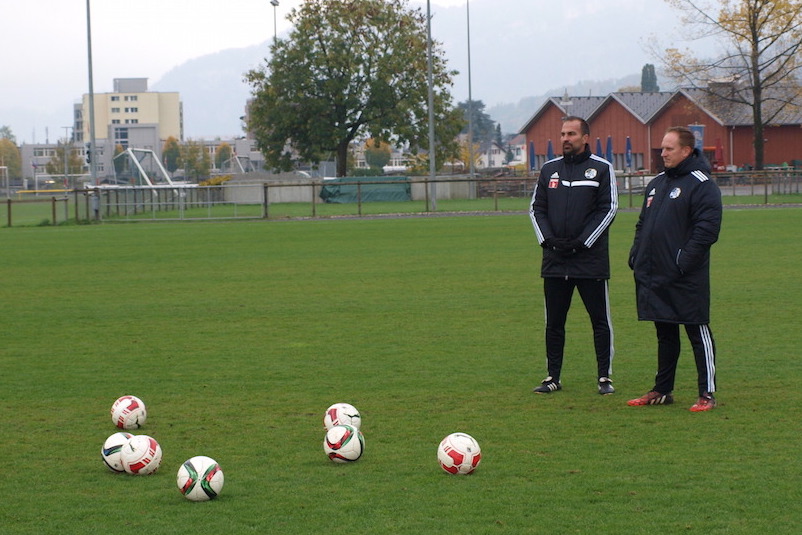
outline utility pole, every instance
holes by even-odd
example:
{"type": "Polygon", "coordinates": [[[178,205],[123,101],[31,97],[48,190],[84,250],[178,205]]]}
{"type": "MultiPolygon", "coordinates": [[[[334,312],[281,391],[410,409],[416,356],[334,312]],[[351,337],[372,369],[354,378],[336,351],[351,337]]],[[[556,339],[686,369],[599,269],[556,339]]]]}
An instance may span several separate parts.
{"type": "Polygon", "coordinates": [[[93,186],[97,185],[97,169],[95,123],[94,102],[93,77],[91,31],[90,0],[86,0],[87,30],[88,68],[89,111],[89,124],[90,136],[89,161],[91,180],[93,186]]]}
{"type": "Polygon", "coordinates": [[[469,0],[466,2],[467,20],[468,70],[468,114],[469,118],[468,127],[469,171],[469,176],[471,180],[471,190],[474,191],[475,185],[473,181],[475,171],[474,168],[475,164],[474,160],[473,135],[473,106],[472,95],[471,72],[471,52],[470,29],[470,10],[469,0]]]}
{"type": "Polygon", "coordinates": [[[277,8],[279,4],[279,0],[270,0],[271,5],[274,7],[274,45],[276,44],[277,40],[277,8]]]}
{"type": "Polygon", "coordinates": [[[428,89],[428,111],[429,133],[429,148],[430,194],[430,210],[435,212],[437,208],[435,175],[436,173],[435,156],[434,112],[433,70],[432,48],[431,25],[431,13],[430,0],[427,0],[427,67],[428,89]]]}

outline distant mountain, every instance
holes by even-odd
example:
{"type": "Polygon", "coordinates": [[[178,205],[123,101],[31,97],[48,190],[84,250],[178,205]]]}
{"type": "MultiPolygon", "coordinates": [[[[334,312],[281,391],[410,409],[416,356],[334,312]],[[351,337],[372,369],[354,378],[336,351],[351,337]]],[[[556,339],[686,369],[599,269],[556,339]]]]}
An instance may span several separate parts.
{"type": "MultiPolygon", "coordinates": [[[[516,132],[548,96],[561,95],[566,90],[575,95],[603,95],[625,86],[640,84],[640,70],[649,60],[638,43],[650,28],[664,28],[666,8],[645,6],[641,0],[612,0],[601,9],[570,9],[540,0],[509,0],[501,10],[499,2],[488,0],[472,0],[470,5],[471,23],[471,92],[473,99],[484,101],[486,113],[501,124],[504,133],[516,132]]],[[[245,72],[261,64],[269,51],[268,41],[253,47],[227,50],[194,59],[174,68],[151,87],[155,91],[180,91],[184,106],[186,137],[228,137],[242,135],[241,118],[250,89],[242,80],[245,72]]],[[[452,92],[456,101],[466,101],[468,94],[468,60],[466,9],[462,6],[433,10],[432,34],[442,44],[451,68],[459,71],[452,92]]]]}
{"type": "Polygon", "coordinates": [[[245,114],[245,105],[250,95],[250,87],[243,81],[244,73],[262,64],[268,52],[268,43],[261,45],[237,49],[230,49],[191,60],[171,70],[150,88],[154,91],[179,91],[183,105],[185,126],[185,136],[189,138],[227,138],[243,136],[241,117],[245,114]]]}
{"type": "Polygon", "coordinates": [[[484,108],[485,112],[495,121],[500,124],[503,132],[508,134],[517,133],[532,116],[542,105],[547,98],[563,95],[567,91],[570,96],[605,96],[622,88],[627,87],[640,86],[642,74],[638,73],[615,79],[596,81],[583,81],[575,84],[554,88],[545,92],[541,96],[525,97],[516,104],[501,104],[484,108]]]}

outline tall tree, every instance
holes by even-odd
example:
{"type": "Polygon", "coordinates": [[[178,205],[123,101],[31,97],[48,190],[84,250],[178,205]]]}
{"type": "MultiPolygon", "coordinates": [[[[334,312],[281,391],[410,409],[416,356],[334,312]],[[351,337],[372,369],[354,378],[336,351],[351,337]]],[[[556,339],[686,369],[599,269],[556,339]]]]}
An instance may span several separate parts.
{"type": "Polygon", "coordinates": [[[165,141],[162,151],[163,162],[166,170],[172,173],[180,166],[181,150],[178,141],[174,136],[169,136],[165,141]]]}
{"type": "Polygon", "coordinates": [[[197,182],[209,176],[211,167],[211,156],[202,143],[192,140],[188,140],[181,148],[181,153],[180,164],[184,170],[184,175],[186,179],[193,179],[197,182]]]}
{"type": "MultiPolygon", "coordinates": [[[[10,179],[17,179],[22,177],[21,157],[19,149],[11,139],[4,137],[0,137],[0,167],[7,167],[7,177],[10,179]]],[[[1,172],[0,174],[0,178],[6,178],[1,172]]]]}
{"type": "Polygon", "coordinates": [[[52,157],[46,164],[46,173],[53,175],[59,175],[63,176],[65,172],[65,152],[66,154],[66,162],[67,174],[72,175],[82,174],[86,163],[79,150],[70,142],[65,141],[59,143],[52,157]]]}
{"type": "Polygon", "coordinates": [[[226,142],[222,142],[217,148],[215,155],[215,167],[218,169],[222,169],[223,165],[231,159],[233,155],[233,149],[230,144],[226,142]]]}
{"type": "Polygon", "coordinates": [[[469,124],[469,118],[472,118],[472,139],[476,142],[488,142],[493,140],[495,136],[495,123],[489,115],[485,111],[485,104],[480,100],[465,101],[458,103],[457,107],[460,111],[464,120],[461,133],[467,135],[469,124]]]}
{"type": "Polygon", "coordinates": [[[0,139],[7,139],[16,144],[16,139],[10,127],[6,125],[2,125],[4,126],[0,126],[0,139]]]}
{"type": "Polygon", "coordinates": [[[659,92],[660,88],[657,82],[657,77],[654,65],[652,64],[645,64],[642,69],[641,84],[640,90],[643,92],[659,92]]]}
{"type": "Polygon", "coordinates": [[[123,156],[117,157],[125,151],[122,145],[118,144],[115,146],[113,158],[114,166],[115,173],[118,177],[124,174],[130,167],[130,163],[127,156],[123,156]]]}
{"type": "Polygon", "coordinates": [[[671,48],[659,54],[664,63],[668,75],[681,84],[704,90],[712,97],[711,101],[746,106],[751,109],[754,131],[755,168],[762,169],[764,164],[764,130],[767,125],[774,124],[786,113],[798,107],[802,92],[800,77],[802,70],[802,0],[665,0],[682,13],[685,27],[692,30],[691,37],[716,36],[723,46],[724,53],[714,60],[700,60],[692,53],[671,48]]]}
{"type": "MultiPolygon", "coordinates": [[[[413,153],[428,146],[427,24],[426,17],[419,8],[409,9],[407,0],[308,0],[287,15],[294,28],[287,38],[275,41],[271,48],[272,56],[266,65],[246,73],[246,80],[252,87],[253,97],[248,124],[268,165],[276,169],[291,170],[296,159],[317,163],[335,154],[337,161],[336,176],[345,176],[350,143],[360,137],[370,137],[399,146],[410,144],[413,153]]],[[[461,127],[459,116],[452,107],[450,89],[455,72],[447,70],[445,56],[440,43],[433,43],[433,65],[434,105],[438,161],[456,149],[455,137],[461,127]]]]}
{"type": "Polygon", "coordinates": [[[392,153],[390,145],[374,139],[370,139],[365,144],[364,154],[367,165],[371,168],[381,169],[389,163],[391,158],[392,153]]]}

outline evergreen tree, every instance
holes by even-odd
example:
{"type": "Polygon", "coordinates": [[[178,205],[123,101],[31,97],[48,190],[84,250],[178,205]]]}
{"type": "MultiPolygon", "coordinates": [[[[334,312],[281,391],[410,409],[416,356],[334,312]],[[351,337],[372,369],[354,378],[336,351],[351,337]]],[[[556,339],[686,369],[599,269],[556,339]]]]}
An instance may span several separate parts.
{"type": "Polygon", "coordinates": [[[657,92],[660,90],[657,82],[657,78],[654,65],[652,64],[647,64],[642,68],[641,87],[641,92],[657,92]]]}

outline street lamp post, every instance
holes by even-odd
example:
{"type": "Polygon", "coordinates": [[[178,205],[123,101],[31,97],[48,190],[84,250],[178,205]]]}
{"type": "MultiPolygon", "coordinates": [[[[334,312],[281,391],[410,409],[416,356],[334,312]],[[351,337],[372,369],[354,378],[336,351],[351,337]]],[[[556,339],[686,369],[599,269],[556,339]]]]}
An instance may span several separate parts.
{"type": "Polygon", "coordinates": [[[277,8],[279,4],[279,0],[270,0],[271,5],[274,7],[274,46],[277,40],[277,8]]]}
{"type": "Polygon", "coordinates": [[[93,74],[92,55],[91,30],[90,0],[86,0],[87,30],[88,68],[89,111],[89,125],[90,135],[89,158],[91,180],[93,185],[97,185],[97,158],[92,153],[96,151],[95,117],[94,108],[93,74]]]}
{"type": "Polygon", "coordinates": [[[471,52],[470,29],[470,11],[469,0],[466,2],[467,22],[467,45],[468,49],[467,53],[468,67],[468,128],[469,171],[471,190],[473,193],[475,186],[475,182],[473,182],[475,161],[474,163],[473,136],[473,106],[471,80],[471,52]]]}
{"type": "Polygon", "coordinates": [[[431,32],[431,15],[430,0],[427,0],[427,68],[428,90],[428,109],[429,143],[429,162],[430,184],[430,211],[437,211],[435,172],[436,170],[435,157],[434,104],[433,75],[432,41],[431,32]]]}

